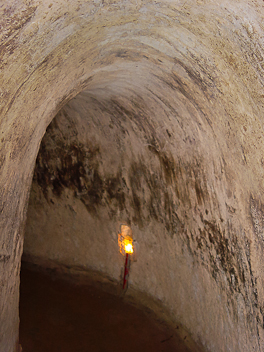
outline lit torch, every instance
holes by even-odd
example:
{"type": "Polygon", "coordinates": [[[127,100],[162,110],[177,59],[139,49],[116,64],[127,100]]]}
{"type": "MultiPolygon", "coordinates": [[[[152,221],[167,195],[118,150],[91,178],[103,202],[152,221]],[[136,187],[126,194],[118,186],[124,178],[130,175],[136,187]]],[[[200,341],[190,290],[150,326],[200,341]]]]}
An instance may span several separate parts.
{"type": "Polygon", "coordinates": [[[127,289],[128,285],[128,279],[130,266],[131,258],[129,258],[133,255],[135,261],[134,244],[134,242],[132,236],[132,231],[130,227],[126,225],[121,225],[121,232],[118,236],[118,242],[120,250],[120,253],[125,256],[124,276],[123,279],[123,293],[125,293],[127,289]]]}

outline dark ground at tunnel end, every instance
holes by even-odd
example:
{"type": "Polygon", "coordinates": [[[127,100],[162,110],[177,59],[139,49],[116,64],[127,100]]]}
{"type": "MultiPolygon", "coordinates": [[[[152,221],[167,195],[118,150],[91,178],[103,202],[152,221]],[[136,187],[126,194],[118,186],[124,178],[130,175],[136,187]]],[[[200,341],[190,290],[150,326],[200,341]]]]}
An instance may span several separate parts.
{"type": "Polygon", "coordinates": [[[177,329],[169,326],[143,310],[127,302],[114,293],[103,290],[95,283],[88,279],[84,283],[64,276],[49,270],[44,270],[30,264],[22,262],[20,298],[20,342],[24,352],[56,352],[60,351],[67,352],[117,352],[121,351],[132,352],[183,352],[200,351],[200,349],[190,349],[186,346],[185,341],[178,336],[177,329]]]}

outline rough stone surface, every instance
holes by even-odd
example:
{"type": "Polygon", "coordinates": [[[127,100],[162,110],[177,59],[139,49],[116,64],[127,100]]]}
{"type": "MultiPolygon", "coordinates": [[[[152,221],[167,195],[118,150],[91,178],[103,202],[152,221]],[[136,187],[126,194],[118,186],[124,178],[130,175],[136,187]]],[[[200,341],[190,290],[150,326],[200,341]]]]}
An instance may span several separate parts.
{"type": "MultiPolygon", "coordinates": [[[[29,192],[39,145],[47,127],[58,112],[45,138],[37,164],[32,192],[30,212],[46,222],[69,225],[44,236],[41,245],[41,227],[35,238],[29,230],[26,250],[72,265],[97,268],[115,278],[119,275],[120,260],[116,254],[116,232],[121,221],[130,222],[140,246],[139,262],[133,264],[131,281],[135,288],[159,298],[189,332],[210,351],[262,351],[264,342],[263,241],[263,178],[264,168],[263,151],[263,42],[264,34],[263,25],[264,5],[262,0],[212,1],[208,0],[160,1],[63,1],[12,0],[0,2],[0,144],[0,234],[0,352],[14,352],[18,335],[19,272],[29,192]],[[110,248],[105,253],[104,240],[110,248]]],[[[35,231],[37,218],[29,218],[29,228],[35,231]]]]}

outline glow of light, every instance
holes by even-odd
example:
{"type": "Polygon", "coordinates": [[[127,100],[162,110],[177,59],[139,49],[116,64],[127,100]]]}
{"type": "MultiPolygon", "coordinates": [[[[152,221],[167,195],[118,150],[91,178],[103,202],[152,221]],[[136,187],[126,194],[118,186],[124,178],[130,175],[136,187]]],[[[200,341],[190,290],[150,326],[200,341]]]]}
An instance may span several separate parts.
{"type": "Polygon", "coordinates": [[[133,253],[133,246],[131,242],[130,241],[126,241],[125,239],[124,248],[126,253],[131,254],[133,253]]]}

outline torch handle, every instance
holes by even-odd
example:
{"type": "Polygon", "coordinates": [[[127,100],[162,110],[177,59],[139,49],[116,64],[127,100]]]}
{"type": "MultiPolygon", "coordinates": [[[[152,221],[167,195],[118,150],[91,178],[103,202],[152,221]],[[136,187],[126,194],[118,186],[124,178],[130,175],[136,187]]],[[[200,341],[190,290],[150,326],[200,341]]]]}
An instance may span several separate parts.
{"type": "Polygon", "coordinates": [[[130,254],[126,253],[125,265],[124,270],[123,288],[123,290],[127,289],[128,280],[129,272],[129,268],[130,260],[129,255],[130,254]]]}

